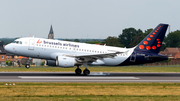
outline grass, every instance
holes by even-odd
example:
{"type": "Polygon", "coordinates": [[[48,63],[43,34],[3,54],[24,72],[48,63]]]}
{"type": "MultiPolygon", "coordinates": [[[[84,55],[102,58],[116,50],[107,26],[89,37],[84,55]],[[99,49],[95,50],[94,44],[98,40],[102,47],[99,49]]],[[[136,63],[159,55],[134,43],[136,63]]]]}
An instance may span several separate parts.
{"type": "MultiPolygon", "coordinates": [[[[131,100],[140,101],[175,101],[179,101],[180,99],[180,83],[23,83],[17,82],[15,86],[9,86],[3,85],[6,83],[4,82],[0,82],[0,101],[11,100],[15,100],[22,101],[26,100],[31,101],[37,101],[41,100],[46,101],[97,101],[127,101],[131,100]]],[[[149,67],[138,66],[134,67],[128,66],[126,67],[89,67],[92,73],[93,72],[98,72],[102,71],[103,72],[180,72],[180,66],[171,66],[153,67],[149,66],[149,67]]],[[[73,71],[77,68],[69,68],[49,67],[32,67],[29,69],[24,68],[26,67],[0,67],[0,72],[75,72],[73,71]]],[[[80,68],[84,70],[84,67],[80,68]]]]}
{"type": "MultiPolygon", "coordinates": [[[[151,66],[132,66],[134,67],[130,66],[116,67],[101,67],[103,66],[97,67],[88,67],[88,69],[92,72],[101,72],[99,71],[104,72],[180,72],[180,66],[178,65],[176,66],[159,66],[155,67],[151,66]]],[[[24,67],[0,67],[0,72],[74,72],[76,68],[68,68],[52,67],[32,67],[28,69],[27,69],[24,67]]],[[[82,70],[84,70],[84,67],[81,67],[82,70]]]]}
{"type": "Polygon", "coordinates": [[[95,100],[102,101],[130,101],[128,100],[143,101],[147,100],[150,101],[157,101],[161,100],[168,101],[176,101],[180,100],[180,83],[18,83],[17,82],[15,86],[9,86],[3,85],[6,83],[0,83],[0,95],[1,99],[0,100],[29,100],[27,101],[41,100],[46,101],[51,100],[72,101],[91,101],[95,100]]]}
{"type": "Polygon", "coordinates": [[[50,96],[45,97],[2,97],[0,100],[1,101],[12,101],[10,100],[17,101],[179,101],[180,99],[180,97],[178,96],[58,96],[56,97],[52,96],[50,96]]]}

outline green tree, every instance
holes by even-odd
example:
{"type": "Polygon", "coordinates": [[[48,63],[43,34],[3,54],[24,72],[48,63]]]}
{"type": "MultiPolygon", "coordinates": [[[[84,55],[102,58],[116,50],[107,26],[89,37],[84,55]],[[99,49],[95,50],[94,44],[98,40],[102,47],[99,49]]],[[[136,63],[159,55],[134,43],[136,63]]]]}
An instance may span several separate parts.
{"type": "Polygon", "coordinates": [[[11,66],[12,66],[12,61],[8,60],[6,60],[6,65],[11,66]]]}
{"type": "Polygon", "coordinates": [[[142,33],[142,30],[138,29],[137,31],[135,28],[127,28],[123,30],[122,34],[119,35],[119,39],[120,43],[124,45],[126,47],[130,47],[130,43],[133,41],[133,37],[137,35],[135,34],[142,33]]]}
{"type": "Polygon", "coordinates": [[[75,39],[74,42],[80,42],[79,39],[75,39]]]}
{"type": "Polygon", "coordinates": [[[121,45],[118,38],[114,36],[111,36],[107,37],[105,40],[104,38],[104,43],[108,46],[114,46],[119,47],[123,47],[122,43],[121,45]]]}
{"type": "Polygon", "coordinates": [[[41,61],[41,66],[44,66],[45,65],[45,61],[43,61],[42,63],[41,61]]]}
{"type": "Polygon", "coordinates": [[[102,42],[100,41],[88,41],[85,43],[92,44],[102,44],[102,42]]]}
{"type": "Polygon", "coordinates": [[[133,47],[140,43],[153,29],[152,28],[145,30],[145,32],[144,33],[140,33],[136,34],[133,38],[133,40],[130,44],[130,47],[133,47]]]}
{"type": "Polygon", "coordinates": [[[179,30],[172,32],[167,35],[167,38],[166,36],[164,41],[166,46],[167,47],[180,47],[180,30],[179,30]]]}
{"type": "Polygon", "coordinates": [[[64,39],[64,41],[71,41],[68,39],[64,39]]]}

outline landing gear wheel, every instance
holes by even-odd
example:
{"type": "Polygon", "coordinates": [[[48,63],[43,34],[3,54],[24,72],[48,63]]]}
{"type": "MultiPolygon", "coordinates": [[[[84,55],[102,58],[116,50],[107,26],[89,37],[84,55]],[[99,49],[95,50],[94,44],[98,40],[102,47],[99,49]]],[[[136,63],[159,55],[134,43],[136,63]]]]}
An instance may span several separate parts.
{"type": "Polygon", "coordinates": [[[82,70],[78,68],[75,70],[75,72],[78,76],[79,75],[82,73],[82,70]]]}
{"type": "Polygon", "coordinates": [[[85,76],[86,75],[90,74],[90,71],[87,69],[86,68],[83,72],[85,76]]]}
{"type": "Polygon", "coordinates": [[[30,68],[30,64],[26,64],[25,66],[28,70],[30,68]]]}

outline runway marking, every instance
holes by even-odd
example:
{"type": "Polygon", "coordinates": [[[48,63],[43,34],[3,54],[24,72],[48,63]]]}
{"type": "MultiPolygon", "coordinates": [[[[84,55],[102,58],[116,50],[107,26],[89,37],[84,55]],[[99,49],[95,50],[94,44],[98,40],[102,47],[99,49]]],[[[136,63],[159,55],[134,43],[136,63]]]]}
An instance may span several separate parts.
{"type": "Polygon", "coordinates": [[[26,79],[140,79],[136,77],[64,77],[50,76],[52,77],[46,76],[18,76],[19,78],[26,79]]]}
{"type": "Polygon", "coordinates": [[[22,79],[18,80],[0,80],[2,82],[180,82],[180,80],[27,80],[22,79]]]}

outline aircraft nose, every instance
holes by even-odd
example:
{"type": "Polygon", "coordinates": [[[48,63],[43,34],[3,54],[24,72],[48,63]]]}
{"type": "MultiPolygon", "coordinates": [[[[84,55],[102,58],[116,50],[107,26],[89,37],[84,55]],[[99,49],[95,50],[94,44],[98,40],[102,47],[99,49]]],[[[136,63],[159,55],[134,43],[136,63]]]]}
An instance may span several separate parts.
{"type": "Polygon", "coordinates": [[[9,52],[10,50],[10,45],[9,44],[5,46],[4,49],[9,52]]]}

